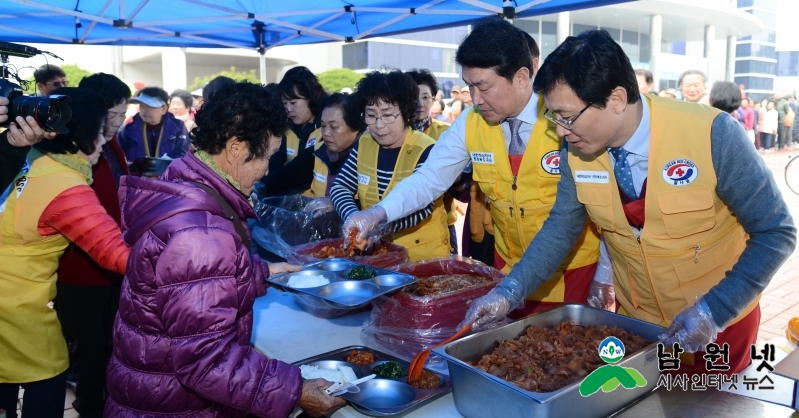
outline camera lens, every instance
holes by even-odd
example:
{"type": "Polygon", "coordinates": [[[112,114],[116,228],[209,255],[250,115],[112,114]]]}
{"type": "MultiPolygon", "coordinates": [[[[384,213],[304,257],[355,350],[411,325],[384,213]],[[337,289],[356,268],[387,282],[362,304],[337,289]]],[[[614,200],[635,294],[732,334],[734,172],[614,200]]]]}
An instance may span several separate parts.
{"type": "Polygon", "coordinates": [[[27,117],[32,116],[40,127],[46,131],[54,131],[62,134],[69,133],[66,124],[70,121],[72,112],[68,105],[71,100],[70,97],[63,95],[51,95],[47,96],[18,96],[10,100],[9,115],[11,120],[17,116],[27,117]]]}

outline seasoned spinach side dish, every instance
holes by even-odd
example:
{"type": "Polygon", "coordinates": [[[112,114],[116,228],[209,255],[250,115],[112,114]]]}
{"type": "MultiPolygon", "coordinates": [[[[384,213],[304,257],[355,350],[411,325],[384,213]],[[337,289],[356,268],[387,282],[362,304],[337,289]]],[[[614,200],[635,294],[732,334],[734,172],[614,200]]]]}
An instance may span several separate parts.
{"type": "Polygon", "coordinates": [[[363,280],[370,279],[376,276],[377,274],[374,270],[366,266],[356,266],[348,273],[347,278],[353,280],[363,280]]]}
{"type": "Polygon", "coordinates": [[[376,377],[391,379],[396,379],[405,375],[405,374],[400,367],[399,363],[395,361],[389,361],[385,363],[374,368],[372,372],[378,376],[376,377]]]}

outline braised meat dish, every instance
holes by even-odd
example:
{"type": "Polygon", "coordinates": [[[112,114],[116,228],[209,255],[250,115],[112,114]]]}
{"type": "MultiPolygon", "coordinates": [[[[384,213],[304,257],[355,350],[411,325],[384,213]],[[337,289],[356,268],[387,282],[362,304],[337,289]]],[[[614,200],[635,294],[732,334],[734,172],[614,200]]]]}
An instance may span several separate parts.
{"type": "Polygon", "coordinates": [[[519,339],[501,341],[499,345],[493,352],[482,357],[475,367],[529,391],[550,393],[584,377],[605,363],[599,356],[598,347],[606,337],[614,336],[624,343],[626,355],[631,355],[651,343],[641,337],[617,327],[599,326],[582,326],[566,322],[555,325],[553,328],[543,328],[531,325],[519,339]]]}
{"type": "Polygon", "coordinates": [[[352,350],[350,354],[347,356],[346,361],[354,364],[363,365],[375,362],[375,357],[373,353],[365,351],[357,350],[352,350]]]}
{"type": "Polygon", "coordinates": [[[405,287],[403,291],[414,296],[419,296],[440,295],[485,284],[491,281],[492,279],[476,275],[464,274],[455,274],[451,275],[442,275],[420,278],[413,284],[405,287]]]}
{"type": "Polygon", "coordinates": [[[432,390],[438,389],[440,385],[439,377],[431,372],[424,370],[422,370],[418,378],[414,379],[410,376],[408,378],[408,384],[415,388],[419,389],[432,390]]]}

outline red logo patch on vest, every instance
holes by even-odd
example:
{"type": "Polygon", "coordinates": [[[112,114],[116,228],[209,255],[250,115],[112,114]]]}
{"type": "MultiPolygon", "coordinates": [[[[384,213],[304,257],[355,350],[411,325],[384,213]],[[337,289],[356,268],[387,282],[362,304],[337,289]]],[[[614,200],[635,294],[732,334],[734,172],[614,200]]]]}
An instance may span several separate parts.
{"type": "Polygon", "coordinates": [[[560,175],[560,150],[555,150],[549,152],[545,154],[541,161],[542,168],[550,174],[560,175]]]}
{"type": "Polygon", "coordinates": [[[662,171],[664,180],[667,184],[675,186],[684,186],[692,183],[698,178],[698,168],[691,160],[685,159],[675,159],[668,162],[664,167],[662,171]]]}

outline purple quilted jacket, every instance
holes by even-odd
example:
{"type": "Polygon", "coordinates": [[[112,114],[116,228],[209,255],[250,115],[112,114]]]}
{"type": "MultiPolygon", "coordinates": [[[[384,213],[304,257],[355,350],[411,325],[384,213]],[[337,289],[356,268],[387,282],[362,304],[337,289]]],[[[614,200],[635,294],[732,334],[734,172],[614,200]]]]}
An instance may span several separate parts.
{"type": "Polygon", "coordinates": [[[264,277],[268,275],[268,266],[245,247],[216,200],[201,189],[180,180],[201,182],[218,191],[243,220],[256,216],[246,197],[190,153],[171,164],[160,181],[129,176],[122,178],[119,191],[124,239],[132,248],[114,327],[114,352],[107,371],[108,398],[104,413],[105,417],[241,417],[249,413],[262,417],[286,417],[299,402],[302,386],[299,368],[257,353],[249,344],[252,332],[254,299],[266,292],[264,277]]]}

